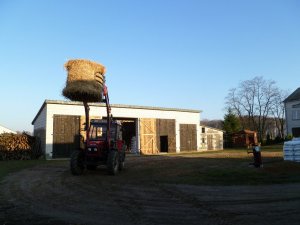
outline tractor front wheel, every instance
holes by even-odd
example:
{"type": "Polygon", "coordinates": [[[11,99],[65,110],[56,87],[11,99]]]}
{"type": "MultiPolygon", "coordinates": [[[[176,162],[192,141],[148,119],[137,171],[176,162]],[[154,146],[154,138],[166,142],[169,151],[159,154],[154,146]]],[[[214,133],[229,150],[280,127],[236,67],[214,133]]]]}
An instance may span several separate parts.
{"type": "Polygon", "coordinates": [[[108,156],[107,162],[107,166],[109,174],[114,175],[116,175],[118,173],[119,165],[119,155],[117,151],[115,150],[110,150],[108,156]]]}
{"type": "Polygon", "coordinates": [[[76,150],[71,154],[70,163],[71,173],[74,175],[82,175],[84,170],[84,153],[80,150],[76,150]]]}

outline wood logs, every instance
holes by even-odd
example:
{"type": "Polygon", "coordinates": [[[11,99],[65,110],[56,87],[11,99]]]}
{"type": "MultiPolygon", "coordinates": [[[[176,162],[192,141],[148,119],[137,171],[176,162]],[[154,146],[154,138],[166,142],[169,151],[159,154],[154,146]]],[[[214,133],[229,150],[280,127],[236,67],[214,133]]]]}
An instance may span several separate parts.
{"type": "Polygon", "coordinates": [[[34,159],[39,158],[42,154],[41,148],[40,147],[39,140],[35,137],[33,137],[25,133],[21,134],[3,133],[5,134],[0,134],[0,160],[23,160],[34,159]]]}

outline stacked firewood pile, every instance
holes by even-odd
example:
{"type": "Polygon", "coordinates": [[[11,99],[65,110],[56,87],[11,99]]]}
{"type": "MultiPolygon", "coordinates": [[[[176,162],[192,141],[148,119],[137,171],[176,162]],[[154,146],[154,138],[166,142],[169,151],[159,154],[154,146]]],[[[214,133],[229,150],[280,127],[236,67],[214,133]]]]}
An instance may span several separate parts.
{"type": "Polygon", "coordinates": [[[21,134],[4,133],[0,135],[0,160],[24,160],[35,159],[39,158],[42,154],[41,148],[40,146],[40,142],[38,138],[31,136],[25,133],[21,134]]]}

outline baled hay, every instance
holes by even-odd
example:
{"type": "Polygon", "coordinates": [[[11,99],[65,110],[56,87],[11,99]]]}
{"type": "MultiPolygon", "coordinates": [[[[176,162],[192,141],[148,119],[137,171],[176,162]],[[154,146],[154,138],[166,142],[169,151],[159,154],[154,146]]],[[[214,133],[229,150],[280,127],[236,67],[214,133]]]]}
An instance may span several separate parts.
{"type": "Polygon", "coordinates": [[[68,82],[68,84],[63,90],[63,95],[73,101],[94,102],[100,102],[102,99],[101,95],[103,86],[98,83],[97,81],[83,80],[80,80],[76,81],[68,82]]]}
{"type": "Polygon", "coordinates": [[[105,72],[105,67],[100,64],[87,60],[78,59],[80,60],[69,60],[65,65],[66,70],[68,71],[68,75],[67,79],[66,86],[63,90],[63,95],[71,100],[78,101],[97,102],[101,100],[101,95],[103,86],[105,82],[104,74],[105,72]]]}
{"type": "Polygon", "coordinates": [[[105,68],[103,65],[87,60],[77,59],[79,60],[69,60],[65,65],[66,70],[68,71],[68,75],[67,82],[69,82],[77,80],[94,80],[96,79],[96,75],[103,76],[105,72],[105,68]]]}

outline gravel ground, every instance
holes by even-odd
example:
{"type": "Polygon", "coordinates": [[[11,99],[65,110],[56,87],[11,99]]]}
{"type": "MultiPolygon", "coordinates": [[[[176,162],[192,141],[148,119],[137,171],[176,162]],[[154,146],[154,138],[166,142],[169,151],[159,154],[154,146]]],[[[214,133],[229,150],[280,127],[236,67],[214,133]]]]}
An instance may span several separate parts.
{"type": "Polygon", "coordinates": [[[269,185],[263,186],[204,186],[158,183],[134,175],[137,169],[143,166],[146,160],[154,166],[163,162],[160,157],[151,157],[146,159],[142,157],[129,157],[124,175],[108,176],[105,169],[101,168],[94,171],[88,171],[82,176],[72,176],[69,171],[68,162],[56,163],[52,165],[41,165],[12,174],[5,178],[0,186],[0,224],[13,225],[38,224],[61,225],[68,225],[133,224],[224,224],[299,224],[300,218],[300,184],[269,185]]]}

